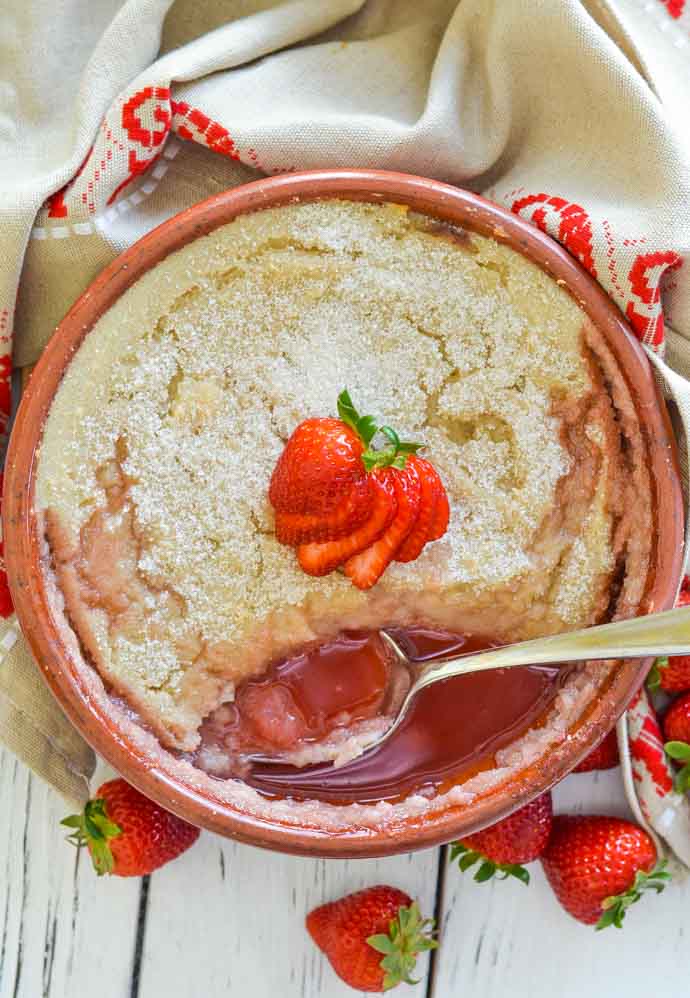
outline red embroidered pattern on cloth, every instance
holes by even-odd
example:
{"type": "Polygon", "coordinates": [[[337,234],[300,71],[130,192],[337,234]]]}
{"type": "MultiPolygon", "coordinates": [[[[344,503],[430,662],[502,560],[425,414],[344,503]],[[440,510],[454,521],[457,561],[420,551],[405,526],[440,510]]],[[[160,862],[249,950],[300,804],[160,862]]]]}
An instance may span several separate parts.
{"type": "MultiPolygon", "coordinates": [[[[47,201],[39,217],[39,225],[51,219],[68,219],[72,222],[85,221],[115,203],[121,193],[131,186],[133,181],[147,172],[157,161],[171,132],[186,140],[197,142],[218,153],[239,161],[240,155],[228,130],[198,109],[172,99],[170,88],[166,86],[146,86],[121,97],[104,119],[92,147],[72,180],[47,201]]],[[[248,154],[246,161],[253,165],[252,157],[248,154]]]]}
{"type": "Polygon", "coordinates": [[[132,95],[122,106],[121,125],[130,143],[128,151],[128,174],[115,188],[109,196],[106,203],[111,205],[122,190],[130,184],[133,179],[146,171],[157,159],[161,152],[152,152],[162,146],[170,130],[171,116],[169,88],[148,86],[132,95]],[[148,151],[149,155],[141,155],[140,150],[148,151]]]}
{"type": "Polygon", "coordinates": [[[556,197],[543,193],[539,193],[521,198],[513,202],[510,209],[515,213],[530,218],[540,229],[551,234],[569,250],[596,279],[597,273],[592,253],[592,226],[587,212],[579,204],[571,203],[561,197],[556,197]]]}
{"type": "MultiPolygon", "coordinates": [[[[653,707],[644,689],[641,689],[629,707],[629,721],[633,721],[629,736],[629,742],[632,761],[633,777],[639,783],[650,782],[656,796],[662,798],[673,791],[673,776],[670,764],[663,750],[663,739],[659,723],[653,707]]],[[[650,814],[646,812],[645,817],[650,818],[650,814]]]]}
{"type": "Polygon", "coordinates": [[[679,268],[682,264],[682,260],[678,253],[670,250],[637,255],[628,275],[632,298],[628,301],[625,311],[628,320],[640,339],[658,348],[664,342],[664,319],[661,303],[661,293],[664,281],[669,271],[679,268]]]}
{"type": "Polygon", "coordinates": [[[217,122],[212,120],[197,108],[190,107],[187,103],[172,101],[173,121],[172,127],[179,137],[188,140],[197,142],[216,152],[236,160],[240,160],[240,156],[234,141],[227,130],[217,122]]]}
{"type": "Polygon", "coordinates": [[[527,194],[515,199],[516,190],[503,197],[512,211],[528,219],[560,242],[602,284],[624,313],[639,339],[657,350],[664,344],[664,318],[662,306],[662,294],[667,284],[669,272],[682,266],[682,259],[675,251],[662,249],[636,254],[632,253],[633,247],[646,242],[645,238],[616,240],[609,219],[592,218],[584,207],[563,197],[545,193],[527,194]]]}
{"type": "Polygon", "coordinates": [[[670,16],[676,19],[680,18],[684,11],[686,6],[686,0],[659,0],[666,9],[670,16]]]}

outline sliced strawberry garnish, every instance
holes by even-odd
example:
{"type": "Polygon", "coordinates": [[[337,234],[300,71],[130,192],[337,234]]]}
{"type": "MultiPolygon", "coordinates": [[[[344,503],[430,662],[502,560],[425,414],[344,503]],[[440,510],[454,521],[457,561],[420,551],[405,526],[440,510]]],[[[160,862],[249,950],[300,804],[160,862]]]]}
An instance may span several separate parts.
{"type": "Polygon", "coordinates": [[[365,549],[378,537],[382,534],[393,520],[397,509],[393,471],[387,468],[373,470],[368,477],[374,496],[371,513],[363,525],[345,537],[323,543],[311,543],[302,545],[297,548],[297,556],[302,569],[308,574],[315,576],[322,576],[330,573],[354,554],[365,549]]]}
{"type": "Polygon", "coordinates": [[[426,543],[442,536],[448,527],[449,505],[443,483],[430,463],[415,455],[421,444],[403,441],[389,425],[378,425],[373,416],[359,414],[346,390],[338,398],[338,418],[308,419],[296,427],[276,465],[270,483],[269,498],[275,512],[276,537],[281,543],[296,547],[300,565],[307,574],[324,576],[342,564],[351,582],[363,590],[373,586],[393,558],[406,563],[417,558],[426,543]]]}
{"type": "Polygon", "coordinates": [[[450,510],[448,496],[444,486],[439,476],[438,482],[440,487],[438,491],[435,508],[427,539],[427,542],[438,540],[445,534],[448,528],[450,515],[450,510]]]}
{"type": "Polygon", "coordinates": [[[390,525],[381,536],[366,548],[348,559],[344,566],[345,573],[355,586],[361,589],[369,589],[376,583],[395,556],[398,550],[413,528],[420,511],[421,499],[421,483],[416,467],[408,460],[403,470],[395,469],[391,471],[397,504],[397,512],[390,525]]]}
{"type": "Polygon", "coordinates": [[[351,533],[365,522],[369,516],[373,507],[374,493],[368,476],[353,485],[348,495],[334,512],[325,514],[292,513],[276,512],[275,523],[276,536],[279,542],[292,546],[314,542],[323,542],[340,538],[351,533]]]}
{"type": "Polygon", "coordinates": [[[409,562],[416,559],[429,539],[437,503],[443,486],[436,471],[429,461],[416,455],[411,455],[406,463],[415,467],[420,480],[421,492],[419,513],[412,529],[400,546],[395,556],[395,560],[402,562],[409,562]]]}

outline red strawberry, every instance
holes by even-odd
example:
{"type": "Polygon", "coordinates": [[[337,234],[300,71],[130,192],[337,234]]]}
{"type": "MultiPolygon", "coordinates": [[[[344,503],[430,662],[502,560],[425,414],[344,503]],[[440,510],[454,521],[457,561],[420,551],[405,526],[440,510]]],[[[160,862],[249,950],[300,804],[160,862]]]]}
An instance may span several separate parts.
{"type": "Polygon", "coordinates": [[[576,919],[601,929],[612,924],[620,928],[628,906],[639,900],[645,889],[662,890],[670,877],[664,870],[665,862],[657,862],[657,852],[651,837],[640,827],[626,820],[603,816],[557,816],[553,822],[551,837],[541,861],[548,880],[562,906],[576,919]]]}
{"type": "Polygon", "coordinates": [[[427,460],[416,455],[411,455],[407,461],[407,465],[413,465],[418,475],[421,487],[420,510],[413,528],[396,553],[395,560],[402,562],[409,562],[415,560],[420,554],[424,546],[430,539],[432,528],[435,524],[435,516],[438,503],[442,502],[441,493],[445,496],[445,490],[440,478],[432,464],[427,460]]]}
{"type": "Polygon", "coordinates": [[[676,656],[669,658],[658,658],[650,671],[647,681],[648,686],[652,691],[660,688],[669,693],[683,692],[690,689],[690,656],[676,656]]]}
{"type": "Polygon", "coordinates": [[[402,983],[417,984],[411,977],[419,953],[436,947],[437,943],[430,936],[434,920],[422,919],[418,906],[407,894],[395,888],[379,885],[362,890],[316,908],[306,917],[306,926],[315,944],[325,953],[337,975],[349,986],[361,991],[381,992],[402,983]]]}
{"type": "Polygon", "coordinates": [[[418,516],[421,499],[421,484],[415,467],[408,462],[403,471],[394,469],[393,478],[397,510],[394,518],[383,534],[368,547],[348,559],[344,565],[345,574],[360,589],[369,589],[376,583],[395,556],[397,551],[412,529],[418,516]]]}
{"type": "Polygon", "coordinates": [[[147,798],[120,777],[102,785],[97,792],[97,797],[87,803],[83,813],[63,819],[62,824],[74,830],[68,840],[78,846],[87,845],[96,871],[99,875],[110,873],[120,876],[144,876],[185,852],[198,838],[200,830],[169,812],[147,798]]]}
{"type": "Polygon", "coordinates": [[[681,793],[690,791],[690,692],[686,692],[675,700],[664,717],[662,726],[666,742],[664,747],[667,755],[682,765],[675,777],[674,784],[677,791],[681,793]]]}
{"type": "Polygon", "coordinates": [[[365,522],[371,514],[374,495],[369,476],[353,484],[348,494],[344,496],[341,504],[334,512],[323,514],[277,512],[275,519],[276,537],[280,543],[292,546],[315,542],[323,542],[340,538],[351,533],[365,522]]]}
{"type": "Polygon", "coordinates": [[[347,391],[343,391],[338,398],[338,419],[328,417],[307,419],[294,430],[273,471],[269,488],[269,499],[277,513],[308,514],[322,515],[337,512],[350,493],[353,486],[362,481],[373,468],[394,465],[404,466],[406,456],[416,452],[420,444],[402,442],[394,430],[387,426],[378,427],[373,417],[359,415],[347,391]],[[373,450],[368,446],[377,434],[384,435],[391,445],[381,450],[373,450]]]}
{"type": "Polygon", "coordinates": [[[302,514],[327,514],[337,510],[344,496],[349,495],[352,486],[365,478],[366,472],[362,459],[365,446],[360,436],[340,419],[330,418],[312,418],[304,421],[292,433],[273,471],[269,489],[269,499],[276,512],[302,514]]]}
{"type": "Polygon", "coordinates": [[[383,533],[396,515],[397,505],[395,496],[394,481],[391,469],[374,469],[369,478],[374,496],[372,511],[367,522],[346,537],[322,543],[311,543],[302,545],[297,548],[297,554],[300,565],[306,573],[315,576],[322,576],[330,573],[354,554],[365,549],[383,533]]]}
{"type": "Polygon", "coordinates": [[[690,743],[690,692],[677,698],[669,708],[664,717],[662,726],[665,740],[675,740],[690,743]]]}
{"type": "MultiPolygon", "coordinates": [[[[647,677],[647,687],[654,692],[660,688],[670,693],[683,692],[690,689],[690,656],[661,657],[656,660],[647,677]]],[[[685,575],[675,604],[677,608],[690,605],[690,577],[685,575]]]]}
{"type": "Polygon", "coordinates": [[[501,880],[512,875],[527,885],[531,877],[522,864],[535,860],[542,854],[548,842],[552,824],[552,803],[551,794],[547,792],[499,822],[452,845],[450,857],[451,862],[459,858],[460,871],[464,872],[478,862],[479,866],[474,875],[475,882],[484,882],[498,872],[502,875],[501,880]]]}
{"type": "Polygon", "coordinates": [[[573,769],[573,773],[583,773],[598,770],[606,770],[618,766],[620,761],[619,756],[617,738],[615,729],[613,729],[593,751],[573,769]]]}

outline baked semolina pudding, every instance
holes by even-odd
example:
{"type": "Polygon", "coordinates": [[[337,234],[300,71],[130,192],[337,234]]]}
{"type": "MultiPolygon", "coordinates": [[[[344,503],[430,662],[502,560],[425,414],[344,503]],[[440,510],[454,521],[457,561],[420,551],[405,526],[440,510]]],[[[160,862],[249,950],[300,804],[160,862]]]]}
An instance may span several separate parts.
{"type": "MultiPolygon", "coordinates": [[[[54,609],[77,635],[86,668],[96,670],[118,710],[127,708],[167,749],[224,776],[222,764],[199,756],[209,729],[215,740],[237,698],[293,656],[384,627],[472,636],[479,644],[519,640],[635,614],[645,588],[652,535],[651,493],[644,442],[625,382],[601,335],[569,294],[534,264],[495,240],[437,222],[399,205],[326,200],[280,207],[242,216],[166,258],[133,285],[93,327],[70,363],[48,415],[40,451],[36,504],[46,532],[45,570],[54,582],[54,609]],[[293,548],[279,542],[268,492],[272,473],[294,429],[305,420],[336,416],[335,400],[346,385],[357,406],[416,442],[441,479],[451,507],[447,530],[410,562],[391,562],[374,586],[361,590],[340,570],[316,578],[303,570],[293,548]]],[[[578,716],[608,675],[606,666],[575,667],[539,701],[539,739],[530,741],[530,715],[493,761],[501,772],[548,748],[578,716]]],[[[385,670],[366,710],[339,714],[321,738],[357,725],[380,731],[383,689],[393,678],[385,670]]],[[[294,744],[310,741],[298,724],[294,744]]]]}

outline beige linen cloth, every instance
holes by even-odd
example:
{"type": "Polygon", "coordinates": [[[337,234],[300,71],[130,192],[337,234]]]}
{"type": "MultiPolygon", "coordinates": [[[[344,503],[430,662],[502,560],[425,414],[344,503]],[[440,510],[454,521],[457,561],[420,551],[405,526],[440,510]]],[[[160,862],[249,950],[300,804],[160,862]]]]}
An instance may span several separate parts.
{"type": "MultiPolygon", "coordinates": [[[[193,202],[256,176],[317,167],[378,167],[427,175],[479,191],[537,224],[563,243],[606,288],[652,353],[661,381],[678,405],[679,440],[690,405],[690,288],[690,0],[645,0],[176,0],[30,0],[18,5],[6,1],[0,15],[0,417],[7,425],[9,408],[9,350],[17,368],[34,363],[61,316],[105,264],[146,231],[193,202]]],[[[84,799],[95,758],[48,695],[0,590],[0,736],[13,751],[70,800],[84,799]]]]}

